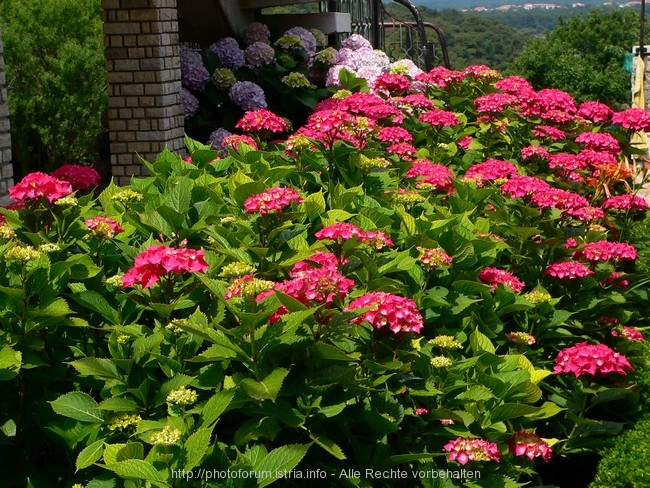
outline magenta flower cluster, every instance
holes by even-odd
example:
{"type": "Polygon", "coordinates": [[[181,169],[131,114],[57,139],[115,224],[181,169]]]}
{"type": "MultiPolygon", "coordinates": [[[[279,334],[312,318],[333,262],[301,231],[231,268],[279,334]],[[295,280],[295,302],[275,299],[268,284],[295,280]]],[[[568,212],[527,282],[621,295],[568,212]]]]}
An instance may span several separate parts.
{"type": "Polygon", "coordinates": [[[204,273],[208,270],[209,266],[204,257],[204,251],[190,248],[175,248],[162,245],[154,245],[143,251],[135,258],[133,267],[126,272],[122,278],[123,287],[129,287],[139,283],[143,288],[149,288],[159,281],[161,277],[170,274],[193,273],[204,273]]]}

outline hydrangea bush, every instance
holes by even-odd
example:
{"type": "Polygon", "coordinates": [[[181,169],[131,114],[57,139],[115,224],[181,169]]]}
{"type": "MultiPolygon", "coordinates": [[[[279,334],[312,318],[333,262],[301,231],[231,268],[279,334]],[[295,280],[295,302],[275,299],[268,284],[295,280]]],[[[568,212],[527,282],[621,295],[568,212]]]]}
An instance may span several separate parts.
{"type": "MultiPolygon", "coordinates": [[[[342,89],[318,105],[307,121],[280,141],[271,139],[287,129],[275,114],[253,110],[238,121],[239,133],[225,139],[227,154],[188,139],[189,159],[165,151],[153,162],[143,162],[152,176],[133,180],[129,187],[108,186],[98,197],[76,194],[72,185],[49,175],[28,175],[11,193],[18,200],[5,210],[0,228],[1,414],[3,457],[12,467],[7,483],[50,486],[54,478],[62,485],[123,486],[312,486],[517,486],[538,479],[539,467],[596,450],[604,439],[619,434],[643,406],[635,382],[647,359],[642,329],[647,328],[648,276],[635,270],[636,248],[625,238],[632,221],[643,216],[648,203],[633,193],[630,134],[650,127],[646,112],[613,112],[595,101],[580,105],[558,90],[535,91],[523,78],[507,77],[481,65],[459,72],[436,67],[428,73],[380,74],[372,84],[342,69],[338,74],[342,89]]],[[[235,67],[246,55],[228,61],[235,67]]]]}
{"type": "Polygon", "coordinates": [[[208,141],[216,149],[220,149],[223,137],[229,134],[243,114],[247,111],[270,108],[277,115],[296,121],[304,120],[317,102],[332,94],[325,87],[325,78],[336,53],[334,49],[326,47],[327,40],[324,34],[317,30],[310,31],[300,27],[289,29],[276,39],[272,39],[270,30],[265,24],[254,22],[246,27],[241,42],[229,36],[213,43],[203,54],[186,47],[181,47],[182,96],[186,130],[191,136],[204,142],[208,141]]]}

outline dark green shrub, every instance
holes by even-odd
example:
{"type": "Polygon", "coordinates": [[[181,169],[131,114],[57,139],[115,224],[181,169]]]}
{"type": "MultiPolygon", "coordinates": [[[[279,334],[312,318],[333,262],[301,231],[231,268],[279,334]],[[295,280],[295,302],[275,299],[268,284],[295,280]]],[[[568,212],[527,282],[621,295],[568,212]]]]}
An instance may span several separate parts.
{"type": "Polygon", "coordinates": [[[599,464],[595,479],[590,488],[638,488],[650,486],[650,472],[647,467],[647,460],[650,453],[650,418],[637,423],[635,427],[618,438],[615,444],[605,455],[599,464]]]}
{"type": "Polygon", "coordinates": [[[5,0],[0,5],[0,16],[2,24],[11,120],[12,138],[16,171],[21,173],[37,169],[51,169],[65,162],[91,162],[96,159],[95,142],[102,129],[101,118],[107,104],[106,77],[104,64],[101,7],[101,0],[62,0],[55,2],[47,0],[5,0]]]}

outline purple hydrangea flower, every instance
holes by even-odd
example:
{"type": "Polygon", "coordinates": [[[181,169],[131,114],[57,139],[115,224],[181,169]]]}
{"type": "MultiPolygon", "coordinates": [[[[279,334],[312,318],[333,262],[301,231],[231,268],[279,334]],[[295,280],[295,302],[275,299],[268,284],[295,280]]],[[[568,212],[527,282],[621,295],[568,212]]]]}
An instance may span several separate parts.
{"type": "Polygon", "coordinates": [[[267,108],[267,105],[263,89],[258,85],[252,82],[246,81],[241,81],[234,84],[229,93],[229,96],[232,101],[245,111],[252,111],[260,109],[267,108]]]}
{"type": "Polygon", "coordinates": [[[305,50],[309,53],[310,57],[316,53],[317,47],[317,42],[315,36],[311,32],[304,28],[300,27],[293,27],[285,32],[282,36],[294,35],[299,37],[303,42],[305,50]]]}
{"type": "Polygon", "coordinates": [[[275,51],[269,44],[262,42],[255,42],[245,49],[245,58],[248,65],[254,68],[258,68],[271,63],[275,57],[275,51]]]}
{"type": "Polygon", "coordinates": [[[202,59],[200,54],[182,45],[180,49],[181,73],[181,78],[182,86],[191,90],[201,91],[204,89],[210,78],[209,73],[202,63],[202,59]]]}
{"type": "Polygon", "coordinates": [[[185,120],[187,120],[194,116],[198,111],[199,106],[199,102],[197,98],[185,88],[181,88],[181,99],[183,110],[183,115],[185,120]]]}
{"type": "Polygon", "coordinates": [[[366,49],[373,50],[372,44],[366,39],[362,36],[358,34],[353,34],[350,36],[341,43],[341,47],[353,50],[366,49]]]}
{"type": "Polygon", "coordinates": [[[227,152],[227,149],[225,145],[223,145],[223,139],[228,136],[233,134],[227,130],[223,128],[219,128],[211,133],[208,139],[208,144],[210,144],[212,150],[215,150],[223,152],[227,152]]]}
{"type": "Polygon", "coordinates": [[[269,29],[265,24],[258,22],[253,22],[244,29],[244,39],[247,46],[249,46],[257,42],[261,42],[268,43],[270,37],[270,33],[269,29]]]}
{"type": "Polygon", "coordinates": [[[235,39],[231,37],[225,37],[214,43],[209,47],[209,51],[216,55],[224,66],[236,70],[244,66],[245,62],[244,51],[239,46],[239,45],[235,39]]]}

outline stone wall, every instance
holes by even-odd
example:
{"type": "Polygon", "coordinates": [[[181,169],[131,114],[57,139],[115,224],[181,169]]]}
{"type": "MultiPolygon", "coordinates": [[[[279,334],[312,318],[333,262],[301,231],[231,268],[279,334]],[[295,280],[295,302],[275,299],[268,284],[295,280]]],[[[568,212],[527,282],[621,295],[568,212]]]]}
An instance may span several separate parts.
{"type": "Polygon", "coordinates": [[[166,147],[172,151],[182,151],[184,147],[184,127],[180,95],[181,83],[179,48],[177,0],[102,0],[103,11],[106,65],[109,86],[108,127],[110,137],[111,171],[117,184],[127,184],[131,176],[147,174],[138,157],[153,161],[158,153],[166,147]]]}
{"type": "Polygon", "coordinates": [[[8,189],[14,185],[13,176],[13,169],[12,162],[9,114],[7,99],[6,78],[4,68],[3,45],[1,39],[2,31],[0,27],[0,204],[4,204],[8,194],[8,189]]]}

